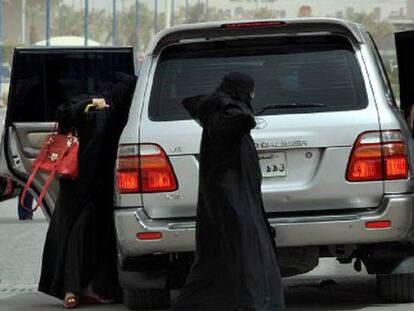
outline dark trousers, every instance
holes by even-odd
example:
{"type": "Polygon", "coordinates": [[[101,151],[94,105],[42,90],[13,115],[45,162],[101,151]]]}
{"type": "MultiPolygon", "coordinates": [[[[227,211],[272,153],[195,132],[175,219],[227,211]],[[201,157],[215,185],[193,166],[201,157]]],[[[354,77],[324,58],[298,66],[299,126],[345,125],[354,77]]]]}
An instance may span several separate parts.
{"type": "Polygon", "coordinates": [[[32,208],[33,198],[29,193],[26,193],[26,195],[24,199],[24,205],[26,208],[23,207],[20,203],[21,194],[19,195],[18,208],[18,216],[20,220],[31,219],[32,219],[33,216],[33,212],[27,210],[32,208]]]}

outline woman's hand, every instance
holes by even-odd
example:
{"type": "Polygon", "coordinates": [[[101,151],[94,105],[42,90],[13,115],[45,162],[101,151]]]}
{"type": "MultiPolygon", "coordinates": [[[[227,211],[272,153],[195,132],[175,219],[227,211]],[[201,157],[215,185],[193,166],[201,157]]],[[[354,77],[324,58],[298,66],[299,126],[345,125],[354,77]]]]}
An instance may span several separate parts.
{"type": "Polygon", "coordinates": [[[92,101],[92,107],[93,107],[97,110],[102,110],[109,107],[109,105],[107,105],[105,99],[103,98],[93,98],[92,101]]]}

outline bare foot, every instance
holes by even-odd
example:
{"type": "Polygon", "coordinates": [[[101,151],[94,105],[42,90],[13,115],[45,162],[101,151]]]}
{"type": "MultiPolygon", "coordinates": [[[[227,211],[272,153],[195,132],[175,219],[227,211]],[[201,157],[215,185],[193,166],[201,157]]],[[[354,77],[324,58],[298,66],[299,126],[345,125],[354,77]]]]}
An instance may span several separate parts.
{"type": "Polygon", "coordinates": [[[73,293],[69,292],[65,294],[65,296],[63,304],[64,308],[71,309],[76,308],[78,305],[78,299],[76,295],[73,293]]]}

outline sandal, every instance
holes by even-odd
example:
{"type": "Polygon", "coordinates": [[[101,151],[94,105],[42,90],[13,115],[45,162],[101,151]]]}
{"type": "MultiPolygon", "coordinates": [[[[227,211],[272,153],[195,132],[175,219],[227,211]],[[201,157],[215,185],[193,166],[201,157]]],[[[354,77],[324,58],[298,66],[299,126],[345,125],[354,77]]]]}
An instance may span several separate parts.
{"type": "Polygon", "coordinates": [[[78,298],[75,296],[70,296],[66,298],[65,297],[63,304],[64,308],[69,309],[73,309],[77,307],[79,303],[78,298]]]}
{"type": "Polygon", "coordinates": [[[112,299],[107,299],[102,297],[96,296],[98,297],[80,295],[80,303],[84,305],[89,305],[108,304],[114,304],[116,300],[112,299]]]}

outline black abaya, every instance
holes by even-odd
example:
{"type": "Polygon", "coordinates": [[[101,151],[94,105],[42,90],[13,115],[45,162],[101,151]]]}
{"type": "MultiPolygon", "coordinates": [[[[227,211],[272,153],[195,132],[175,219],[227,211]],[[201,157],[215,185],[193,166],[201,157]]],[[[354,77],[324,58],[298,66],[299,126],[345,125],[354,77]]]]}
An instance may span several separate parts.
{"type": "Polygon", "coordinates": [[[39,291],[63,299],[66,292],[81,294],[81,290],[91,283],[94,291],[99,295],[106,298],[116,298],[119,294],[119,288],[117,274],[117,256],[114,225],[113,220],[113,192],[114,178],[113,173],[116,156],[118,140],[127,121],[129,108],[136,78],[118,72],[115,76],[116,81],[95,97],[104,97],[109,107],[102,110],[85,113],[84,108],[92,101],[92,96],[84,95],[75,97],[58,108],[58,119],[61,132],[66,132],[73,128],[77,130],[80,143],[80,148],[78,157],[79,169],[79,177],[75,180],[60,179],[60,190],[48,231],[44,248],[39,291]]]}
{"type": "Polygon", "coordinates": [[[236,310],[251,311],[278,310],[284,306],[283,289],[276,256],[276,249],[269,225],[264,212],[261,194],[261,174],[255,145],[250,135],[250,131],[256,124],[249,104],[235,99],[234,92],[226,92],[226,87],[221,86],[214,94],[206,97],[195,97],[184,101],[184,105],[194,119],[199,121],[203,128],[200,156],[199,181],[199,192],[197,212],[196,245],[196,257],[188,278],[179,296],[170,311],[231,311],[236,310]]]}

